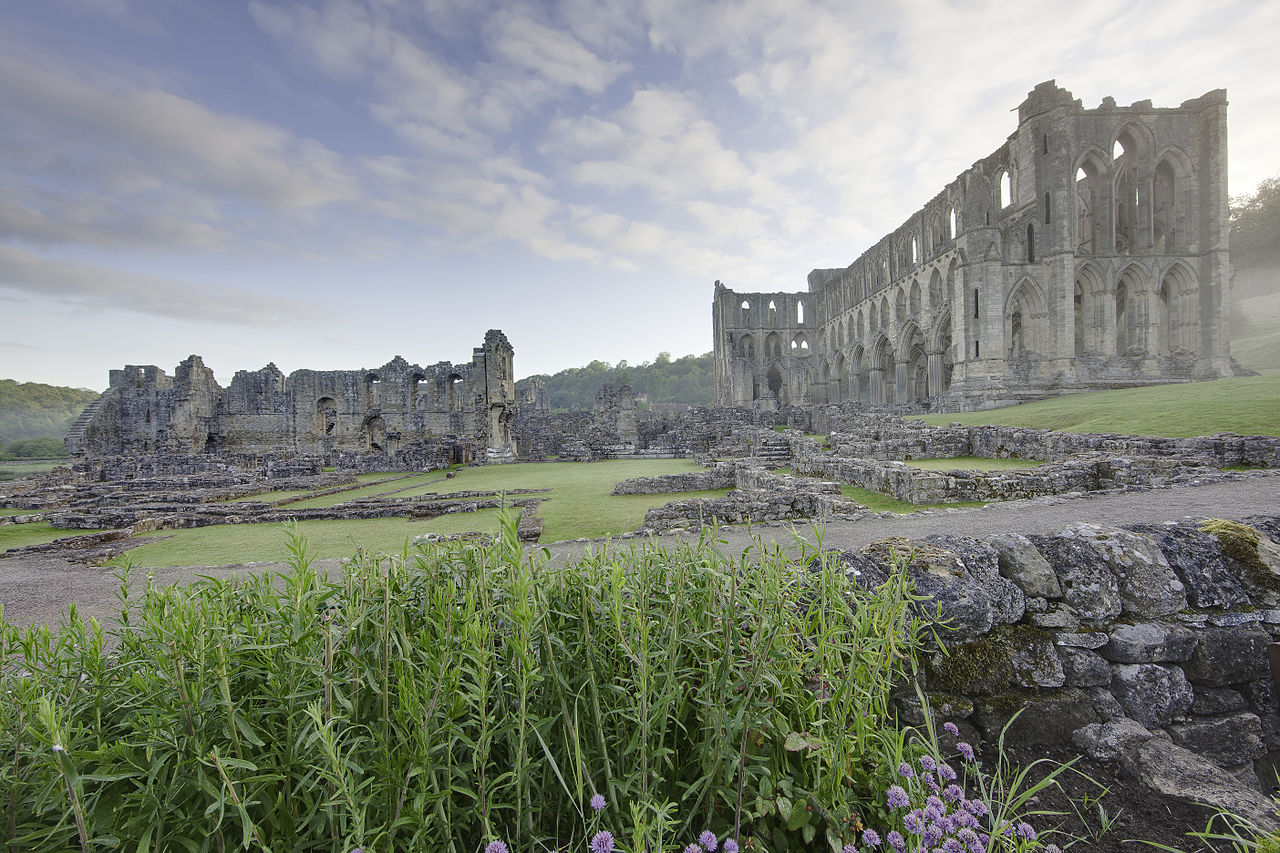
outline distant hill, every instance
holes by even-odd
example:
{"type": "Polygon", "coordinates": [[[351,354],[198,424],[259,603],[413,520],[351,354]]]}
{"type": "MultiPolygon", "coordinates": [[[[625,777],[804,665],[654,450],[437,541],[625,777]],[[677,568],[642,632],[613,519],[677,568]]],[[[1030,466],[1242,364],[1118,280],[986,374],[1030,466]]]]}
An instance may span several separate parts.
{"type": "Polygon", "coordinates": [[[532,379],[539,378],[544,381],[551,408],[560,410],[593,408],[597,391],[603,385],[629,385],[638,397],[644,395],[650,403],[673,403],[691,405],[710,405],[714,398],[714,356],[709,352],[699,356],[688,355],[673,360],[668,352],[661,352],[654,361],[631,366],[624,360],[614,365],[596,360],[583,367],[565,369],[552,375],[541,374],[523,379],[516,383],[517,388],[523,389],[532,379]]]}
{"type": "Polygon", "coordinates": [[[90,401],[96,398],[100,392],[84,389],[54,386],[38,383],[22,383],[9,379],[0,379],[0,440],[6,448],[11,448],[15,442],[43,438],[55,438],[61,440],[70,425],[90,401]]]}

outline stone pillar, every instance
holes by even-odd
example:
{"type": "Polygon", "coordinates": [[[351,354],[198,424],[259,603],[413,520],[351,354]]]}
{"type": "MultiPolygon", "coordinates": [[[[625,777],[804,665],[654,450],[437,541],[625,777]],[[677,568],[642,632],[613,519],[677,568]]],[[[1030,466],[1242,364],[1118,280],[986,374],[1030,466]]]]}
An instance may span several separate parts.
{"type": "Polygon", "coordinates": [[[927,371],[930,396],[937,397],[943,394],[944,377],[943,352],[939,351],[927,351],[927,371]]]}
{"type": "Polygon", "coordinates": [[[900,404],[908,402],[907,385],[907,371],[908,367],[907,363],[899,360],[895,364],[895,395],[894,402],[900,404]]]}
{"type": "Polygon", "coordinates": [[[870,404],[875,405],[879,405],[884,403],[884,381],[885,383],[884,371],[881,367],[873,365],[870,369],[869,378],[870,404]]]}

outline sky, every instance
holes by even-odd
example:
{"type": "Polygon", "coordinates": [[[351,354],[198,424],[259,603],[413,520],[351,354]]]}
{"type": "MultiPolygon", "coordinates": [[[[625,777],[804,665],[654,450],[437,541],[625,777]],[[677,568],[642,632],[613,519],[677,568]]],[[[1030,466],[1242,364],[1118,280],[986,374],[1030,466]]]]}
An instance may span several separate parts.
{"type": "Polygon", "coordinates": [[[415,363],[467,362],[489,328],[502,328],[514,346],[517,378],[600,361],[637,363],[710,350],[713,282],[742,291],[803,291],[809,269],[846,266],[1014,132],[1017,106],[1037,83],[1052,78],[1092,109],[1106,96],[1170,107],[1216,88],[1228,89],[1230,193],[1242,194],[1279,172],[1280,3],[1159,0],[816,2],[809,0],[567,0],[533,3],[469,0],[7,0],[0,4],[0,377],[104,390],[109,370],[128,364],[174,365],[198,353],[225,387],[236,370],[356,369],[380,366],[398,354],[415,363]]]}

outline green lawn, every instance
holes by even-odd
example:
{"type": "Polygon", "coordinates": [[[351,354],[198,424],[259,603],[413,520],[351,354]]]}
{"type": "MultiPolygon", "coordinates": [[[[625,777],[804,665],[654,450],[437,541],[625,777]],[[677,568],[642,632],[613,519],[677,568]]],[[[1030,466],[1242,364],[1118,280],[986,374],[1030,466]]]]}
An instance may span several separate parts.
{"type": "Polygon", "coordinates": [[[646,510],[680,498],[724,495],[724,491],[672,494],[613,496],[610,492],[616,483],[627,478],[696,471],[702,469],[689,459],[662,460],[614,460],[590,463],[522,463],[461,469],[456,478],[413,490],[415,494],[445,494],[456,491],[484,491],[524,488],[550,488],[549,500],[541,504],[538,514],[544,518],[543,541],[602,536],[634,529],[641,524],[646,510]]]}
{"type": "MultiPolygon", "coordinates": [[[[381,493],[411,485],[413,494],[447,494],[459,491],[496,491],[521,488],[552,489],[537,511],[544,520],[543,542],[601,536],[637,529],[649,508],[682,498],[723,496],[727,490],[671,494],[611,496],[612,485],[625,478],[702,470],[691,459],[496,465],[463,469],[455,479],[433,483],[427,481],[441,477],[439,471],[293,505],[312,506],[331,499],[334,504],[358,494],[381,493]]],[[[285,559],[283,526],[278,524],[244,524],[215,526],[158,533],[166,539],[129,551],[134,563],[141,566],[208,565],[285,559]]],[[[348,557],[361,547],[372,551],[399,552],[411,537],[427,533],[496,532],[496,510],[451,514],[428,520],[397,518],[362,520],[322,520],[298,522],[299,528],[321,557],[348,557]]]]}
{"type": "Polygon", "coordinates": [[[1042,462],[1035,460],[1011,459],[1002,459],[970,456],[939,459],[922,459],[904,460],[908,466],[924,470],[942,472],[964,470],[991,471],[1020,470],[1038,467],[1042,462]]]}
{"type": "MultiPolygon", "coordinates": [[[[127,555],[136,566],[216,565],[244,562],[281,561],[288,557],[284,524],[240,524],[157,532],[165,539],[130,550],[127,555]]],[[[473,531],[492,532],[497,531],[497,511],[489,510],[476,513],[452,514],[429,520],[411,520],[403,517],[356,520],[314,520],[297,522],[298,529],[321,558],[349,558],[360,548],[374,552],[399,553],[414,536],[430,533],[449,534],[473,531]]],[[[124,558],[118,558],[111,563],[118,566],[124,558]]]]}
{"type": "Polygon", "coordinates": [[[360,498],[397,493],[397,497],[404,490],[443,478],[443,473],[433,472],[391,480],[387,478],[395,475],[360,475],[374,479],[371,485],[293,503],[288,505],[289,508],[315,508],[330,507],[360,498]]]}
{"type": "Polygon", "coordinates": [[[1280,372],[1272,372],[1260,376],[1075,394],[1001,409],[972,413],[928,415],[921,419],[939,427],[955,421],[968,425],[992,424],[1051,429],[1083,433],[1119,433],[1156,436],[1183,437],[1229,432],[1247,435],[1280,435],[1280,372]]]}
{"type": "Polygon", "coordinates": [[[1232,330],[1231,353],[1242,366],[1257,370],[1280,370],[1280,292],[1242,300],[1237,310],[1233,311],[1231,320],[1232,330]]]}
{"type": "Polygon", "coordinates": [[[66,467],[70,465],[70,460],[48,460],[44,461],[0,461],[0,482],[21,478],[31,474],[44,473],[51,471],[56,467],[62,466],[66,467]]]}
{"type": "MultiPolygon", "coordinates": [[[[76,530],[56,529],[46,522],[6,525],[0,527],[0,553],[10,549],[48,543],[66,537],[83,535],[100,531],[94,530],[76,530]]],[[[17,511],[23,513],[28,511],[17,511]]]]}

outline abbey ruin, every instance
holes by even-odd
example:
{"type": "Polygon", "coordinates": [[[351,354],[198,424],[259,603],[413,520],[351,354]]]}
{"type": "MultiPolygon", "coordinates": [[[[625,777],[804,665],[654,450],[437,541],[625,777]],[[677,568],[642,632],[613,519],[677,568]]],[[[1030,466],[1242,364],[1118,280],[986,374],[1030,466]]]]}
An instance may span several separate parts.
{"type": "Polygon", "coordinates": [[[467,364],[438,363],[424,368],[397,356],[379,369],[340,371],[297,370],[287,377],[272,363],[257,371],[237,371],[227,389],[220,387],[199,356],[193,355],[178,365],[172,378],[157,366],[130,366],[110,372],[110,388],[86,408],[64,440],[72,456],[231,454],[288,453],[319,456],[331,461],[344,454],[422,465],[513,459],[516,447],[510,428],[515,409],[512,346],[501,331],[490,330],[467,364]]]}
{"type": "Polygon", "coordinates": [[[717,283],[713,306],[717,404],[766,408],[823,403],[910,404],[952,411],[1010,403],[1071,391],[1232,376],[1223,306],[1229,284],[1226,93],[1217,89],[1174,108],[1157,108],[1145,100],[1123,108],[1107,97],[1097,109],[1084,109],[1071,93],[1050,81],[1037,85],[1018,109],[1018,127],[1004,145],[960,175],[907,221],[845,268],[810,271],[807,293],[740,293],[717,283]]]}

